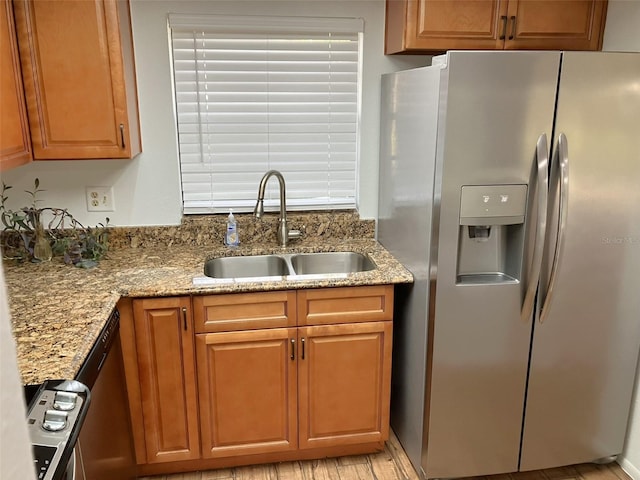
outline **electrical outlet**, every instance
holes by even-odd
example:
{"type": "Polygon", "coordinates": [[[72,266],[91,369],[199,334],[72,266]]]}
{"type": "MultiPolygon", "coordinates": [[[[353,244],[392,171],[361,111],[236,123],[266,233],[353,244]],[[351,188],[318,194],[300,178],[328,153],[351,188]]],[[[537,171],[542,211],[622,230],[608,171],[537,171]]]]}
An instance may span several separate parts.
{"type": "Polygon", "coordinates": [[[99,187],[86,187],[86,191],[87,211],[115,211],[113,192],[113,186],[101,186],[99,187]]]}

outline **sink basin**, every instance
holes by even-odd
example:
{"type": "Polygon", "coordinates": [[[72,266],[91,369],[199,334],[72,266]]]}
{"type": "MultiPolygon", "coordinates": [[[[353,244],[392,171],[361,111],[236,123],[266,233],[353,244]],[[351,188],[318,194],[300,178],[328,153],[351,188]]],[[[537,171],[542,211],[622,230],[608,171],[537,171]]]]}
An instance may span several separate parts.
{"type": "Polygon", "coordinates": [[[304,275],[328,275],[345,274],[370,271],[376,268],[375,264],[368,256],[354,252],[321,252],[317,253],[279,254],[219,257],[207,260],[204,265],[204,277],[197,277],[193,282],[199,284],[205,284],[213,279],[220,280],[250,278],[260,278],[264,280],[269,280],[265,277],[276,277],[289,276],[289,280],[304,275]]]}
{"type": "Polygon", "coordinates": [[[323,253],[295,254],[291,258],[291,263],[296,274],[302,275],[307,274],[326,274],[347,273],[362,272],[372,270],[377,267],[374,263],[368,256],[354,252],[325,252],[323,253]]]}
{"type": "Polygon", "coordinates": [[[278,276],[289,275],[290,273],[287,263],[284,258],[276,255],[258,255],[254,256],[243,256],[221,257],[210,259],[205,262],[204,270],[205,276],[216,278],[238,278],[255,277],[278,276]]]}

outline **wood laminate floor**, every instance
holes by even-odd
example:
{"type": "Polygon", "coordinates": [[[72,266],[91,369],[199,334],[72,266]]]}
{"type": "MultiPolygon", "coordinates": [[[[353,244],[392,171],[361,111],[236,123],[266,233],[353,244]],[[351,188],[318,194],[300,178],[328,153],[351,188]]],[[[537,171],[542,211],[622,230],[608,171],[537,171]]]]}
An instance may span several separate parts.
{"type": "MultiPolygon", "coordinates": [[[[162,476],[143,477],[138,480],[420,480],[393,432],[383,452],[375,454],[351,456],[317,460],[289,462],[214,470],[162,476]]],[[[475,480],[632,480],[616,462],[606,465],[584,464],[546,470],[479,477],[469,477],[475,480]]]]}

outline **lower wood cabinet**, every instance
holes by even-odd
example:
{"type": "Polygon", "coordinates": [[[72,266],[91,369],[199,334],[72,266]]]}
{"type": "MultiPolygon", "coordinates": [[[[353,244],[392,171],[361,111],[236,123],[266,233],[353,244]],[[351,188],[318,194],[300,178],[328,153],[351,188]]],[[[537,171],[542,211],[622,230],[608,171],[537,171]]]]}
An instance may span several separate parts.
{"type": "Polygon", "coordinates": [[[142,426],[145,448],[145,462],[150,463],[195,459],[200,458],[200,452],[193,330],[189,297],[133,300],[133,318],[137,367],[142,413],[142,426]]]}
{"type": "Polygon", "coordinates": [[[386,441],[389,433],[389,403],[391,368],[392,325],[389,321],[365,323],[304,327],[298,329],[298,391],[299,413],[299,445],[302,449],[386,441]]]}
{"type": "Polygon", "coordinates": [[[388,406],[391,366],[391,322],[368,323],[206,334],[196,335],[196,342],[203,457],[210,458],[282,451],[384,441],[388,438],[388,406]]]}
{"type": "Polygon", "coordinates": [[[389,412],[391,369],[393,285],[273,292],[130,300],[121,301],[123,348],[137,460],[142,474],[165,473],[239,464],[260,463],[381,450],[389,434],[389,412]]]}
{"type": "Polygon", "coordinates": [[[200,409],[200,423],[202,435],[202,457],[209,458],[287,451],[297,449],[297,374],[295,358],[295,328],[278,328],[241,332],[231,332],[196,335],[200,409]]]}

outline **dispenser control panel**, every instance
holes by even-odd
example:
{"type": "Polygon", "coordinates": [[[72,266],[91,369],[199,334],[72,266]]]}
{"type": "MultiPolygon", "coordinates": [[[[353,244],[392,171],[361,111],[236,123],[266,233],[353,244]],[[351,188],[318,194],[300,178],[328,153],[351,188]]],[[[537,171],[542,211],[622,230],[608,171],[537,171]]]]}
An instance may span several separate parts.
{"type": "Polygon", "coordinates": [[[460,225],[500,225],[523,223],[526,209],[527,191],[527,185],[508,185],[462,186],[460,213],[460,225]]]}

